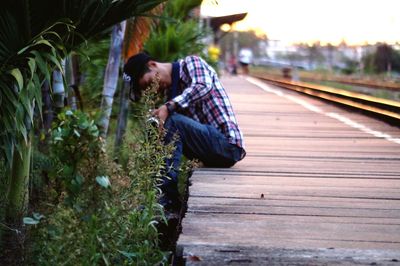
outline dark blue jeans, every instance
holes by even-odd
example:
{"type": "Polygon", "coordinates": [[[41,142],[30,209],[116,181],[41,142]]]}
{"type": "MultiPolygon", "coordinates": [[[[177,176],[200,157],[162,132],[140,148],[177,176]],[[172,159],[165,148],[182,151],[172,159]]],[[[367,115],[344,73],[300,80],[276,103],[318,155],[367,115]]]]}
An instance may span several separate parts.
{"type": "Polygon", "coordinates": [[[231,167],[237,162],[242,159],[242,153],[243,149],[233,144],[229,143],[227,138],[224,135],[211,125],[205,125],[183,115],[174,113],[168,117],[164,125],[167,132],[164,140],[165,144],[175,141],[175,149],[171,158],[166,159],[166,174],[160,187],[167,197],[173,198],[177,197],[178,193],[177,187],[179,168],[181,161],[182,153],[189,159],[198,158],[205,166],[212,167],[231,167]],[[174,134],[178,136],[174,140],[174,134]]]}

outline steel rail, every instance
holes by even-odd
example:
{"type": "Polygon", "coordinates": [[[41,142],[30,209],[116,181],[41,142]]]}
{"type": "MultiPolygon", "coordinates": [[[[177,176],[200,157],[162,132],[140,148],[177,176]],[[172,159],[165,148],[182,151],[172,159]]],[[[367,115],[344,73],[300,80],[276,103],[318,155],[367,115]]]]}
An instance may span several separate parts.
{"type": "Polygon", "coordinates": [[[391,100],[384,99],[367,95],[334,88],[326,86],[312,84],[298,81],[293,81],[285,79],[274,78],[261,75],[250,75],[256,78],[260,79],[273,84],[277,86],[292,90],[323,99],[369,112],[388,118],[400,121],[400,102],[391,100]]]}
{"type": "Polygon", "coordinates": [[[384,83],[378,83],[370,82],[364,81],[366,82],[354,80],[346,80],[342,78],[331,78],[321,79],[308,77],[304,77],[303,80],[312,82],[315,81],[317,82],[324,81],[332,82],[344,84],[355,86],[365,87],[369,88],[384,89],[394,91],[400,91],[400,85],[396,84],[384,83]]]}

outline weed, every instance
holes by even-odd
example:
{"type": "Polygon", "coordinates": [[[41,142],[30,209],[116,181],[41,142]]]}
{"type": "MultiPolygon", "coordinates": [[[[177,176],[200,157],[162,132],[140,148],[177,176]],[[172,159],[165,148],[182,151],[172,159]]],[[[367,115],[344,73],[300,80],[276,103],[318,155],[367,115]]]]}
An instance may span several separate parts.
{"type": "MultiPolygon", "coordinates": [[[[138,119],[139,127],[124,145],[130,151],[125,168],[116,163],[102,150],[104,146],[99,138],[96,123],[83,113],[75,112],[63,113],[53,131],[52,153],[57,160],[44,193],[56,195],[38,205],[37,211],[41,213],[41,219],[32,224],[34,242],[31,249],[33,262],[40,265],[150,265],[166,263],[168,253],[161,251],[159,247],[158,233],[156,227],[158,223],[165,220],[163,209],[157,202],[159,195],[157,184],[165,171],[165,158],[172,155],[173,145],[163,145],[163,133],[145,122],[148,115],[148,110],[154,108],[156,99],[152,96],[158,85],[156,81],[145,93],[143,105],[138,119]]],[[[33,218],[26,221],[34,221],[33,218]]]]}

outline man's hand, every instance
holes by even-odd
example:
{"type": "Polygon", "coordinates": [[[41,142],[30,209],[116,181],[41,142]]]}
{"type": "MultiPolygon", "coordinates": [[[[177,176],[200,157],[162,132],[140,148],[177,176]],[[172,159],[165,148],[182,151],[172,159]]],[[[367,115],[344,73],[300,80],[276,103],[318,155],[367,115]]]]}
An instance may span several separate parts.
{"type": "Polygon", "coordinates": [[[164,104],[157,109],[152,112],[152,115],[158,118],[160,122],[160,128],[163,128],[164,123],[166,120],[169,114],[168,110],[166,105],[164,104]]]}

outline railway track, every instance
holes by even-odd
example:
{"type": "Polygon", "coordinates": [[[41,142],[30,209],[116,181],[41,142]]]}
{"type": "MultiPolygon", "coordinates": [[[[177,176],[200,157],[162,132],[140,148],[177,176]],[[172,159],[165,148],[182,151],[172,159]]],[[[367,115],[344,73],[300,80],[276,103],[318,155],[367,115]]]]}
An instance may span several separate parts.
{"type": "Polygon", "coordinates": [[[306,77],[302,79],[306,81],[317,82],[322,80],[325,81],[334,82],[353,86],[357,86],[370,88],[383,89],[394,91],[400,91],[400,87],[398,84],[384,83],[373,82],[369,82],[363,81],[365,82],[354,80],[349,80],[341,78],[332,78],[322,79],[307,77],[306,77]]]}
{"type": "Polygon", "coordinates": [[[391,100],[384,99],[340,89],[319,85],[312,84],[298,81],[294,81],[261,75],[251,75],[254,77],[277,86],[303,93],[312,96],[343,105],[376,115],[380,118],[384,119],[399,125],[400,119],[400,102],[391,100]]]}

